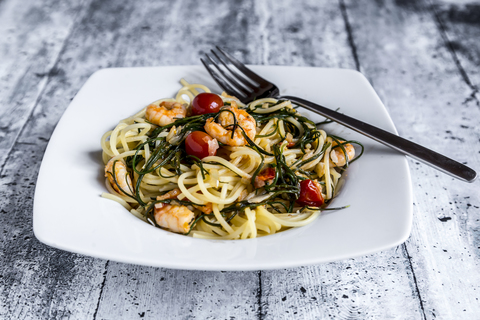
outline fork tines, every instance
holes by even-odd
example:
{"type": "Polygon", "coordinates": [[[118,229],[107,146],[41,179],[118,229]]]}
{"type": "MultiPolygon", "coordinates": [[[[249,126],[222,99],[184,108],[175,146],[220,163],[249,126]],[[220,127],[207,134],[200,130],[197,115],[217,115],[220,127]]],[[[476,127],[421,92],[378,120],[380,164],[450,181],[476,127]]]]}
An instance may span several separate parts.
{"type": "Polygon", "coordinates": [[[249,102],[260,92],[259,90],[263,91],[270,83],[253,72],[231,55],[217,46],[216,48],[218,52],[211,50],[211,52],[214,58],[209,54],[205,54],[207,62],[202,59],[200,59],[209,73],[218,84],[230,95],[232,95],[238,98],[243,102],[249,102]]]}

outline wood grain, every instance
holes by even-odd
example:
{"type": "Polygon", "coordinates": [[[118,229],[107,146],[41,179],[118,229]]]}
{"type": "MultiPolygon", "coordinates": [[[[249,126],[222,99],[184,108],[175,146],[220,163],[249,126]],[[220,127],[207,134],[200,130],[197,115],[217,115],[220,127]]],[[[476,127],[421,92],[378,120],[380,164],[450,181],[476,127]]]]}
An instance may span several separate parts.
{"type": "Polygon", "coordinates": [[[81,8],[81,1],[66,2],[53,0],[43,0],[25,5],[17,1],[4,1],[0,9],[0,59],[1,63],[0,74],[0,125],[0,168],[4,163],[16,139],[32,111],[51,74],[56,72],[51,70],[59,55],[65,41],[75,23],[75,18],[81,8]]]}
{"type": "Polygon", "coordinates": [[[478,101],[478,89],[480,85],[480,71],[478,67],[480,64],[480,46],[477,40],[480,36],[480,1],[473,1],[463,4],[457,2],[433,1],[432,5],[432,9],[437,20],[437,24],[444,34],[445,40],[453,56],[463,74],[464,81],[470,85],[474,94],[478,101]]]}
{"type": "Polygon", "coordinates": [[[421,319],[423,312],[414,284],[413,276],[408,264],[405,252],[401,246],[380,253],[359,258],[316,266],[291,269],[272,272],[262,272],[264,306],[265,319],[290,319],[294,318],[311,319],[393,319],[398,317],[408,319],[421,319]]]}
{"type": "MultiPolygon", "coordinates": [[[[463,76],[458,64],[452,57],[455,53],[445,40],[444,30],[438,27],[435,14],[427,2],[404,2],[382,1],[376,6],[365,6],[349,1],[348,11],[351,18],[361,69],[371,81],[390,112],[400,134],[426,145],[476,168],[480,168],[480,158],[478,154],[479,123],[480,115],[476,98],[471,98],[471,88],[463,76]],[[374,23],[369,23],[371,16],[377,17],[374,23]],[[471,146],[477,146],[473,153],[471,146]]],[[[480,314],[479,295],[478,291],[480,280],[479,272],[471,272],[479,268],[478,245],[479,195],[479,180],[472,184],[462,183],[414,161],[410,161],[414,192],[415,211],[412,235],[405,245],[415,276],[415,283],[425,317],[429,319],[437,317],[448,319],[460,317],[468,319],[480,314]]]]}
{"type": "Polygon", "coordinates": [[[45,0],[41,2],[5,0],[0,3],[0,32],[8,36],[0,38],[0,218],[2,235],[0,261],[0,318],[15,319],[136,319],[140,318],[219,319],[297,319],[472,319],[479,314],[480,196],[479,182],[467,184],[456,181],[423,165],[410,160],[415,200],[415,214],[412,235],[406,244],[372,255],[322,265],[282,270],[255,272],[214,272],[184,271],[129,265],[81,256],[46,247],[33,237],[31,216],[34,186],[46,144],[64,110],[88,77],[96,70],[107,67],[199,64],[199,57],[215,45],[226,47],[245,63],[260,64],[359,68],[370,80],[386,105],[401,134],[480,169],[480,138],[478,96],[478,44],[469,38],[478,34],[478,24],[474,20],[476,9],[469,4],[449,4],[425,1],[417,2],[385,1],[367,2],[345,1],[323,3],[311,0],[249,1],[224,2],[211,0],[199,5],[194,0],[168,1],[82,1],[69,3],[45,0]]]}
{"type": "Polygon", "coordinates": [[[220,272],[186,271],[135,266],[117,263],[110,263],[105,287],[100,302],[97,319],[135,319],[143,316],[148,319],[170,318],[187,319],[217,319],[233,317],[237,319],[253,319],[257,317],[258,309],[258,289],[259,279],[256,272],[220,272]]]}
{"type": "MultiPolygon", "coordinates": [[[[410,315],[415,316],[420,313],[418,298],[411,286],[408,261],[401,253],[385,263],[385,256],[371,257],[373,266],[382,260],[382,267],[369,272],[356,272],[367,267],[365,261],[352,260],[350,269],[339,268],[336,263],[318,267],[300,268],[285,271],[251,272],[240,273],[230,272],[225,274],[224,293],[230,297],[230,290],[234,292],[231,299],[222,300],[223,309],[217,306],[218,295],[205,295],[197,289],[200,274],[214,284],[208,290],[218,292],[221,285],[215,281],[218,273],[174,272],[190,275],[183,278],[182,286],[177,286],[174,292],[167,283],[160,282],[164,272],[137,272],[141,267],[109,264],[106,288],[103,292],[98,315],[100,319],[122,312],[133,316],[130,305],[121,301],[134,299],[148,311],[142,311],[154,318],[164,316],[169,307],[165,305],[165,301],[176,306],[168,314],[174,316],[191,315],[202,319],[206,317],[221,318],[229,314],[226,310],[235,309],[236,318],[247,319],[252,318],[252,312],[260,318],[274,319],[296,314],[314,319],[321,314],[342,317],[348,314],[364,315],[367,309],[370,314],[386,315],[385,310],[394,314],[407,304],[410,315]],[[318,268],[323,268],[330,286],[336,285],[349,288],[349,294],[355,296],[355,288],[364,288],[368,284],[367,292],[361,292],[371,299],[343,299],[345,291],[339,296],[318,293],[319,281],[325,278],[316,276],[322,273],[318,268]],[[382,280],[385,268],[389,269],[396,281],[396,289],[407,293],[401,298],[406,300],[396,309],[378,308],[378,305],[398,306],[398,301],[384,294],[385,290],[382,280]],[[125,273],[136,274],[136,280],[122,284],[123,290],[120,296],[118,291],[108,289],[120,287],[116,279],[124,279],[125,273]],[[310,308],[301,289],[311,291],[316,307],[310,308]],[[204,304],[200,309],[184,302],[184,296],[193,301],[201,299],[204,304]],[[148,282],[159,283],[159,285],[138,288],[139,284],[148,282]],[[163,299],[151,300],[151,296],[163,297],[163,299]],[[237,289],[250,294],[237,294],[237,289]],[[164,290],[169,292],[170,298],[165,297],[164,290]],[[377,304],[368,308],[373,299],[377,304]],[[281,300],[288,295],[288,300],[281,300]],[[113,282],[109,285],[111,277],[113,282]]],[[[321,4],[311,2],[289,3],[276,7],[273,2],[252,7],[249,13],[244,5],[239,5],[240,17],[232,22],[230,15],[219,13],[225,20],[216,23],[231,29],[230,37],[234,49],[259,45],[260,50],[250,51],[262,53],[255,56],[243,56],[245,62],[255,64],[263,63],[307,66],[311,65],[333,67],[355,67],[342,13],[337,3],[321,4]],[[242,30],[243,17],[248,17],[253,21],[260,20],[258,34],[249,30],[242,30]],[[299,25],[297,17],[306,9],[328,18],[318,20],[314,14],[310,19],[299,25]],[[297,12],[291,9],[287,14],[285,7],[296,8],[297,12]],[[244,33],[251,33],[248,39],[244,39],[244,33]],[[304,39],[298,40],[297,33],[304,39]],[[322,54],[323,50],[329,54],[322,54]]],[[[188,22],[183,31],[198,24],[208,30],[212,28],[195,19],[200,15],[193,11],[187,18],[188,22]]],[[[190,35],[190,40],[199,47],[209,49],[210,43],[203,44],[202,34],[190,35]]],[[[162,37],[169,38],[168,33],[173,32],[180,38],[188,35],[166,30],[162,37]]],[[[141,44],[129,42],[129,47],[135,47],[141,44]]],[[[242,50],[236,54],[242,58],[242,50]]]]}
{"type": "Polygon", "coordinates": [[[0,168],[1,168],[0,195],[2,200],[0,204],[2,239],[2,253],[0,257],[0,291],[0,317],[7,319],[31,319],[64,318],[75,314],[79,318],[88,318],[92,316],[98,300],[99,285],[103,279],[102,274],[105,262],[72,254],[47,247],[37,241],[33,235],[31,214],[34,188],[40,163],[48,140],[61,112],[35,117],[31,117],[32,109],[38,110],[38,101],[43,96],[50,80],[58,74],[54,66],[76,19],[82,13],[82,3],[66,3],[54,1],[45,1],[26,5],[13,1],[4,1],[0,9],[2,34],[7,34],[0,41],[2,58],[1,79],[1,118],[2,130],[0,168]],[[20,141],[27,136],[27,131],[36,135],[28,141],[20,141]],[[36,130],[31,124],[42,123],[36,130]]]}
{"type": "MultiPolygon", "coordinates": [[[[287,319],[296,318],[313,319],[326,318],[337,319],[377,317],[386,319],[402,312],[406,318],[416,318],[422,314],[417,294],[411,284],[413,279],[408,260],[399,248],[357,259],[351,259],[346,262],[333,263],[316,266],[275,271],[261,271],[262,291],[261,316],[266,319],[287,319]],[[394,286],[386,279],[395,278],[394,286]],[[400,297],[403,303],[398,303],[400,297]]],[[[306,11],[314,12],[310,20],[299,22],[303,19],[289,18],[297,21],[293,29],[283,18],[271,23],[270,38],[282,37],[282,41],[278,41],[277,47],[270,46],[272,60],[267,64],[273,64],[280,59],[273,54],[288,47],[285,64],[356,68],[355,50],[349,42],[348,26],[341,4],[295,3],[291,3],[288,16],[299,17],[306,11]],[[305,43],[300,47],[298,38],[303,38],[305,43]],[[294,34],[285,33],[285,29],[295,31],[294,34]],[[301,50],[289,52],[293,48],[302,48],[301,50]],[[276,30],[280,31],[278,36],[276,30]]],[[[274,16],[280,16],[282,11],[277,9],[279,11],[271,10],[274,16]]]]}

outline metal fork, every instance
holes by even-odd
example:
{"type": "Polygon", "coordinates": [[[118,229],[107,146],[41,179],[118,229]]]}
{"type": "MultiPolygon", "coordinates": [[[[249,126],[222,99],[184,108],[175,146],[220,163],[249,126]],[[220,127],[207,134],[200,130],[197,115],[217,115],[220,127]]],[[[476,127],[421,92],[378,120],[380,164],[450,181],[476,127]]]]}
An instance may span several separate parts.
{"type": "Polygon", "coordinates": [[[270,97],[278,99],[285,99],[334,121],[371,138],[385,145],[454,177],[467,182],[473,182],[477,177],[476,172],[470,168],[456,161],[408,140],[379,128],[301,98],[290,96],[281,96],[278,87],[274,84],[266,80],[250,70],[243,64],[231,55],[220,48],[216,47],[218,52],[213,50],[211,51],[215,59],[206,53],[207,64],[202,58],[201,60],[205,67],[216,82],[230,95],[237,97],[244,103],[248,103],[256,99],[270,97]]]}

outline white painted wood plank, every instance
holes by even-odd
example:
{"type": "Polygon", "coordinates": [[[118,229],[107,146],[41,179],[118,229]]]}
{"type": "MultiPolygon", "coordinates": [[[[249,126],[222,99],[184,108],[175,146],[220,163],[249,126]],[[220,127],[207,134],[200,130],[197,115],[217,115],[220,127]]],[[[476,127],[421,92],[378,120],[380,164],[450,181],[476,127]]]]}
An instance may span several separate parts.
{"type": "MultiPolygon", "coordinates": [[[[41,141],[34,144],[17,143],[14,148],[3,169],[0,181],[0,223],[2,250],[0,256],[0,319],[42,319],[67,318],[74,314],[77,319],[91,318],[96,307],[102,281],[105,262],[101,260],[85,257],[50,248],[38,242],[32,232],[32,217],[33,193],[40,162],[46,146],[46,141],[41,141]]],[[[65,214],[69,214],[68,208],[65,208],[65,214]]]]}
{"type": "Polygon", "coordinates": [[[21,130],[28,118],[37,100],[49,78],[49,74],[62,48],[65,39],[70,32],[83,1],[72,1],[68,2],[53,0],[31,1],[26,3],[12,0],[6,0],[1,3],[0,12],[0,131],[0,168],[4,163],[6,158],[21,130]]]}
{"type": "Polygon", "coordinates": [[[259,295],[258,288],[259,279],[257,272],[222,272],[188,271],[136,266],[110,262],[106,280],[97,315],[97,319],[136,319],[140,317],[147,319],[226,319],[232,317],[236,319],[253,319],[257,318],[259,295]]]}
{"type": "Polygon", "coordinates": [[[270,0],[258,2],[255,7],[255,11],[260,22],[258,28],[255,28],[252,36],[260,35],[258,40],[259,46],[255,47],[256,60],[247,63],[274,65],[329,67],[355,69],[355,63],[351,48],[348,43],[348,37],[345,31],[345,23],[338,3],[322,3],[312,0],[295,1],[291,0],[285,0],[280,3],[277,1],[270,0]]]}
{"type": "MultiPolygon", "coordinates": [[[[232,298],[222,302],[223,309],[217,306],[218,293],[223,284],[212,281],[217,273],[200,273],[210,279],[202,284],[205,291],[215,293],[212,298],[204,294],[202,310],[181,299],[186,295],[188,301],[198,301],[198,289],[191,283],[198,282],[198,272],[191,272],[167,270],[145,273],[141,267],[109,263],[106,285],[102,295],[98,317],[104,318],[121,313],[124,317],[131,318],[144,312],[153,318],[159,317],[189,315],[199,318],[224,318],[231,314],[225,311],[236,307],[234,315],[238,318],[252,319],[251,308],[255,310],[257,317],[275,319],[296,314],[316,319],[321,315],[343,315],[346,310],[358,309],[362,314],[385,315],[384,310],[390,310],[390,314],[408,307],[408,315],[415,316],[420,314],[419,300],[411,286],[412,276],[408,269],[409,262],[402,252],[390,257],[392,250],[384,254],[357,261],[353,260],[349,269],[340,263],[285,271],[253,272],[240,273],[226,272],[223,287],[227,295],[233,286],[250,293],[246,296],[235,293],[232,298]],[[165,272],[184,275],[185,289],[177,284],[175,292],[170,292],[170,285],[159,282],[165,272]],[[318,294],[319,286],[321,291],[341,292],[345,286],[349,289],[337,297],[331,293],[322,295],[318,294]],[[383,293],[393,288],[400,293],[393,298],[383,293]],[[130,301],[134,298],[141,307],[133,310],[131,304],[121,301],[130,301]],[[361,290],[362,296],[354,301],[345,297],[347,292],[353,297],[361,290]],[[136,276],[134,280],[124,282],[125,273],[136,276]],[[174,297],[166,300],[162,290],[166,290],[174,297]],[[306,292],[312,293],[312,300],[303,299],[306,292]],[[141,285],[152,281],[161,287],[141,285]],[[246,301],[247,308],[237,307],[242,300],[246,301]],[[255,304],[254,292],[259,292],[259,302],[255,304]],[[261,287],[255,280],[261,274],[261,287]],[[216,284],[211,288],[204,285],[211,282],[216,284]],[[125,288],[119,294],[117,287],[125,288]],[[396,283],[386,283],[385,278],[396,283]],[[152,296],[161,298],[152,301],[152,296]],[[309,300],[316,307],[309,306],[309,300]],[[244,277],[251,280],[245,282],[244,277]]],[[[249,45],[260,44],[242,58],[249,63],[311,65],[335,67],[355,67],[339,4],[305,4],[317,15],[299,26],[297,17],[304,8],[290,3],[276,6],[273,2],[263,7],[255,7],[255,15],[250,19],[266,19],[268,28],[260,24],[260,38],[253,34],[248,36],[249,45]],[[282,7],[297,8],[298,11],[284,13],[282,7]],[[303,42],[298,40],[295,34],[303,34],[303,42]],[[291,52],[294,47],[297,51],[291,52]]],[[[232,41],[238,49],[246,46],[239,30],[231,34],[232,41]]],[[[188,38],[206,51],[211,44],[205,45],[201,34],[188,38]]],[[[138,47],[137,39],[130,39],[128,48],[138,47]]],[[[196,12],[186,19],[194,25],[196,12]]],[[[187,56],[186,60],[199,58],[187,56]]],[[[219,16],[230,17],[219,12],[219,16]]],[[[208,29],[213,27],[201,25],[208,29]]],[[[213,43],[215,38],[209,38],[213,43]]]]}
{"type": "MultiPolygon", "coordinates": [[[[409,262],[401,247],[377,254],[341,262],[301,268],[273,271],[265,271],[261,272],[262,288],[260,315],[266,319],[290,319],[294,318],[311,319],[354,319],[377,318],[387,319],[402,314],[406,318],[421,318],[422,312],[416,291],[412,285],[413,279],[409,262]]],[[[282,38],[268,45],[272,64],[282,60],[297,65],[310,65],[330,67],[342,67],[355,68],[355,58],[350,45],[346,25],[339,3],[319,4],[308,3],[304,5],[297,2],[288,5],[289,10],[285,18],[270,22],[269,39],[282,38]],[[308,17],[300,19],[306,10],[315,13],[308,17]],[[287,34],[275,30],[291,30],[287,34]]],[[[282,8],[269,6],[272,16],[281,17],[282,8]]]]}
{"type": "MultiPolygon", "coordinates": [[[[198,63],[199,55],[217,44],[230,48],[247,63],[258,63],[350,67],[356,66],[338,5],[305,2],[306,13],[301,14],[302,4],[293,7],[288,1],[259,3],[248,1],[197,6],[193,1],[151,3],[147,1],[129,2],[101,1],[89,6],[84,19],[76,26],[26,127],[5,166],[0,184],[0,196],[5,199],[0,205],[3,236],[2,247],[13,246],[0,255],[1,285],[0,314],[6,317],[31,319],[63,317],[72,319],[153,318],[176,316],[180,318],[297,318],[392,318],[399,317],[422,318],[422,306],[427,310],[426,317],[448,317],[473,301],[478,273],[478,251],[471,251],[478,242],[478,195],[454,181],[440,177],[432,181],[437,172],[420,165],[412,168],[416,189],[416,220],[412,237],[407,245],[370,256],[325,265],[276,271],[235,273],[195,272],[150,268],[110,262],[105,273],[105,261],[83,257],[47,248],[32,238],[30,213],[33,192],[32,187],[46,142],[39,137],[48,138],[68,103],[91,73],[102,67],[168,65],[198,63]],[[448,301],[455,295],[462,297],[462,289],[473,297],[448,310],[448,301]],[[459,285],[447,275],[451,269],[458,278],[470,272],[470,283],[464,282],[459,285]],[[204,19],[213,5],[220,20],[204,19]],[[443,248],[455,258],[465,256],[460,265],[449,260],[443,248]],[[458,216],[442,216],[442,208],[456,212],[458,216]],[[455,246],[471,242],[462,250],[455,246]],[[409,254],[415,271],[410,271],[409,254]],[[461,199],[467,191],[470,199],[461,199]],[[452,205],[442,198],[451,198],[452,205]],[[447,289],[439,285],[443,281],[447,289]]],[[[465,89],[436,33],[435,25],[428,11],[399,8],[387,1],[385,7],[370,5],[365,8],[349,3],[347,12],[351,20],[361,65],[387,104],[401,132],[420,141],[426,132],[440,135],[434,139],[435,147],[463,156],[466,150],[453,148],[444,141],[478,146],[475,129],[450,135],[437,125],[454,113],[436,112],[422,92],[456,91],[447,95],[452,101],[463,100],[465,89]],[[411,52],[394,55],[381,45],[407,47],[411,52]],[[428,73],[448,77],[425,87],[428,73]],[[427,59],[428,54],[440,54],[442,60],[436,64],[427,59]],[[417,33],[411,31],[420,26],[423,45],[416,43],[417,33]],[[432,110],[419,110],[412,105],[419,101],[432,110]],[[415,74],[402,77],[399,73],[413,69],[415,74]],[[420,114],[425,124],[414,122],[420,114]],[[383,22],[382,29],[375,25],[377,20],[383,22]],[[408,115],[402,108],[409,103],[408,115]],[[371,35],[380,35],[374,42],[371,35]],[[414,54],[420,48],[420,58],[414,54]]],[[[464,311],[465,320],[475,311],[464,311]]]]}
{"type": "MultiPolygon", "coordinates": [[[[0,164],[0,226],[1,233],[0,276],[0,319],[38,319],[71,318],[83,319],[92,317],[97,304],[104,271],[105,261],[84,257],[53,249],[37,242],[32,231],[32,205],[34,189],[40,163],[52,129],[58,120],[59,112],[40,114],[34,119],[29,117],[49,79],[58,74],[57,70],[51,73],[52,68],[75,21],[76,14],[82,15],[82,4],[52,1],[32,2],[4,1],[0,7],[0,27],[4,36],[0,40],[2,59],[0,101],[2,114],[0,118],[2,139],[0,139],[2,157],[0,164]],[[26,134],[20,131],[28,118],[29,133],[35,136],[28,142],[15,142],[20,132],[20,138],[26,134]],[[32,122],[46,124],[33,128],[32,122]]],[[[71,96],[67,96],[63,111],[71,96]]],[[[51,109],[55,110],[55,103],[51,103],[51,109]]],[[[67,215],[69,208],[64,208],[67,215]]]]}
{"type": "MultiPolygon", "coordinates": [[[[138,32],[147,20],[131,18],[135,13],[135,8],[154,18],[165,11],[172,10],[170,1],[151,5],[147,0],[145,3],[133,2],[129,4],[114,2],[101,2],[88,7],[84,19],[74,29],[55,68],[56,74],[48,84],[19,140],[5,166],[5,175],[9,177],[19,177],[23,162],[18,162],[18,158],[13,155],[29,152],[37,156],[33,163],[34,176],[38,171],[39,160],[46,145],[36,143],[40,136],[50,136],[56,123],[72,98],[90,74],[102,67],[133,65],[143,58],[138,54],[128,56],[130,33],[138,32]]],[[[25,303],[31,311],[23,317],[28,318],[32,315],[44,315],[46,308],[51,309],[52,314],[56,314],[66,309],[73,318],[83,318],[87,315],[99,318],[109,317],[110,311],[102,315],[95,307],[102,288],[106,292],[118,293],[119,289],[114,284],[109,292],[108,281],[104,281],[106,288],[101,284],[104,280],[103,269],[105,262],[101,260],[82,258],[64,252],[65,257],[61,258],[59,262],[77,259],[74,265],[91,263],[96,266],[89,271],[77,276],[83,280],[88,279],[91,283],[74,283],[78,288],[74,287],[62,293],[68,296],[78,295],[85,290],[93,295],[92,305],[80,298],[79,305],[71,306],[72,299],[65,301],[56,296],[52,300],[44,295],[55,289],[55,279],[60,276],[54,272],[50,275],[35,273],[40,276],[22,283],[16,278],[11,281],[16,287],[9,291],[10,298],[5,301],[6,307],[23,303],[23,297],[16,294],[21,291],[32,291],[39,280],[48,283],[47,288],[42,288],[39,301],[25,303]]],[[[143,50],[147,57],[154,54],[158,60],[146,59],[145,63],[151,65],[166,58],[162,51],[149,47],[155,32],[136,44],[149,50],[143,50]]],[[[242,295],[236,306],[240,309],[235,312],[248,314],[252,308],[243,304],[245,300],[242,295]]],[[[198,298],[205,301],[203,305],[213,306],[218,296],[211,295],[204,297],[197,294],[198,298]]],[[[115,278],[126,265],[113,264],[108,274],[115,278]]],[[[251,299],[255,300],[255,291],[258,285],[244,282],[251,290],[245,290],[246,294],[251,294],[251,299]]],[[[103,306],[108,310],[113,304],[114,297],[105,294],[103,306]]],[[[161,30],[168,30],[171,26],[168,21],[157,20],[161,30]]],[[[230,285],[234,286],[240,282],[244,283],[243,278],[232,276],[229,280],[230,285]]],[[[195,286],[190,282],[188,287],[178,291],[179,296],[183,296],[195,286]]],[[[180,302],[175,301],[170,307],[179,311],[183,310],[180,302]]],[[[12,219],[5,219],[7,229],[13,233],[12,219]]],[[[24,254],[20,253],[13,261],[25,261],[24,254]]],[[[41,252],[40,257],[53,254],[55,250],[41,252]]],[[[19,312],[15,310],[6,310],[6,314],[11,315],[19,312]]],[[[121,288],[122,293],[130,292],[130,288],[121,288]]],[[[8,184],[2,189],[8,196],[8,184]]],[[[23,192],[31,198],[31,190],[23,192]]],[[[50,262],[41,265],[47,270],[50,262]]],[[[164,54],[170,52],[170,48],[163,49],[164,54]]],[[[196,54],[194,63],[198,63],[198,54],[196,54]]],[[[31,213],[31,205],[25,210],[31,213]]],[[[31,234],[31,230],[21,230],[31,234]]],[[[176,55],[181,55],[182,51],[178,51],[176,55]]],[[[180,13],[181,7],[175,9],[180,13]]],[[[185,62],[186,58],[177,60],[185,62]]],[[[23,180],[18,188],[24,185],[23,180]]],[[[147,27],[141,30],[151,30],[147,27]]],[[[249,275],[255,277],[255,272],[249,275]]]]}
{"type": "MultiPolygon", "coordinates": [[[[464,80],[444,40],[442,32],[437,26],[435,17],[425,2],[398,2],[388,1],[367,5],[348,1],[348,14],[351,20],[361,68],[372,82],[389,110],[401,135],[414,140],[476,168],[480,168],[479,146],[480,130],[479,122],[480,112],[476,98],[471,99],[471,88],[464,80]]],[[[479,232],[480,204],[479,181],[469,184],[457,181],[426,166],[410,160],[414,192],[414,219],[412,235],[406,243],[406,249],[412,263],[416,283],[426,318],[457,319],[472,319],[480,315],[479,292],[480,275],[479,271],[479,232]]]]}
{"type": "Polygon", "coordinates": [[[480,47],[478,41],[480,37],[480,1],[469,1],[465,3],[454,1],[446,1],[432,0],[432,6],[435,14],[438,20],[438,25],[445,33],[445,39],[453,52],[454,58],[458,60],[460,67],[464,70],[467,81],[471,82],[472,88],[478,101],[478,89],[480,86],[480,55],[480,47]]]}
{"type": "MultiPolygon", "coordinates": [[[[110,262],[108,266],[107,276],[96,315],[97,319],[121,318],[132,319],[142,316],[149,318],[169,318],[167,317],[210,319],[223,318],[230,315],[238,319],[255,319],[258,308],[258,293],[259,281],[257,272],[197,272],[150,268],[110,262]]],[[[240,54],[253,53],[258,41],[253,31],[244,30],[246,26],[254,23],[256,18],[252,13],[253,7],[251,2],[232,3],[233,9],[225,4],[216,7],[215,15],[218,19],[205,19],[205,14],[211,11],[211,5],[198,6],[194,1],[188,1],[153,3],[149,1],[136,3],[130,11],[131,15],[124,23],[118,39],[110,45],[119,46],[119,51],[113,51],[106,56],[116,60],[114,66],[139,66],[199,64],[202,53],[207,52],[216,44],[223,45],[240,54]],[[229,32],[229,38],[222,41],[226,28],[229,32]],[[156,19],[168,12],[166,20],[156,19]],[[192,8],[185,12],[184,8],[192,8]],[[136,36],[130,37],[133,32],[136,36]]],[[[90,55],[86,61],[92,64],[96,59],[96,55],[90,55]]],[[[112,9],[106,6],[101,9],[104,14],[112,9]]]]}
{"type": "Polygon", "coordinates": [[[265,319],[290,319],[294,318],[305,319],[422,319],[423,314],[414,285],[413,277],[402,246],[373,255],[315,266],[290,269],[272,272],[268,271],[262,271],[262,311],[265,319]]]}

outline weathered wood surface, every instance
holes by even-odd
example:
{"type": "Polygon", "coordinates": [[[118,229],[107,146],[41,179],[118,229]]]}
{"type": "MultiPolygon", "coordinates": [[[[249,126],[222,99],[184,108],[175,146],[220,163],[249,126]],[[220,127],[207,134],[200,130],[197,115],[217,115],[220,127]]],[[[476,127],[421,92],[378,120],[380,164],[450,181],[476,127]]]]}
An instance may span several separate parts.
{"type": "Polygon", "coordinates": [[[414,222],[411,236],[405,244],[373,255],[315,266],[263,272],[216,272],[182,271],[129,265],[76,255],[47,247],[37,241],[32,232],[32,207],[34,187],[42,156],[51,133],[71,99],[94,71],[106,67],[198,64],[200,55],[216,44],[227,47],[247,63],[260,64],[359,68],[372,83],[391,114],[400,134],[480,169],[480,109],[477,90],[480,83],[479,4],[475,2],[465,4],[425,1],[355,1],[323,2],[303,0],[218,2],[213,0],[199,4],[194,1],[80,1],[76,2],[3,0],[0,4],[0,226],[2,232],[0,262],[0,318],[13,319],[135,319],[139,318],[258,319],[298,318],[319,319],[475,319],[480,313],[480,207],[479,181],[469,184],[456,181],[421,164],[410,161],[414,194],[414,222]]]}
{"type": "MultiPolygon", "coordinates": [[[[361,69],[369,78],[390,112],[400,134],[426,145],[476,168],[480,167],[479,145],[480,129],[480,111],[478,99],[472,95],[472,87],[462,74],[461,66],[452,58],[455,54],[450,46],[446,45],[444,30],[439,28],[436,14],[428,2],[407,2],[399,6],[386,2],[377,6],[362,6],[352,1],[348,10],[356,43],[361,69]],[[365,17],[376,17],[375,24],[366,22],[365,17]]],[[[461,183],[426,166],[410,161],[414,191],[414,223],[411,238],[404,244],[415,278],[414,283],[426,318],[438,317],[448,319],[460,317],[475,318],[480,314],[478,286],[480,282],[479,265],[478,225],[480,192],[479,182],[472,184],[461,183]],[[462,290],[468,290],[470,294],[461,294],[462,290]]]]}

